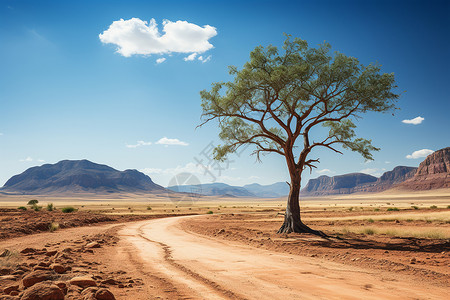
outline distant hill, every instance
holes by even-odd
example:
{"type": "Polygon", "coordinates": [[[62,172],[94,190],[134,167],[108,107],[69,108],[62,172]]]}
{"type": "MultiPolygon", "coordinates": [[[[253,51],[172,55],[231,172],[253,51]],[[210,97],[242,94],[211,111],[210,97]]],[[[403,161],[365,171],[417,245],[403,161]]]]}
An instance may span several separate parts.
{"type": "Polygon", "coordinates": [[[167,189],[177,192],[193,193],[208,196],[226,196],[224,195],[239,197],[255,197],[255,195],[251,193],[243,187],[231,186],[227,184],[223,183],[212,183],[208,184],[194,185],[189,185],[171,186],[167,189]]]}
{"type": "Polygon", "coordinates": [[[182,192],[198,194],[209,196],[234,197],[248,197],[271,198],[276,198],[287,195],[289,192],[289,186],[283,182],[280,182],[269,185],[261,185],[256,183],[243,186],[244,187],[237,186],[233,186],[223,183],[215,183],[196,185],[169,186],[168,189],[176,192],[182,192]]]}
{"type": "Polygon", "coordinates": [[[314,196],[337,194],[347,194],[352,193],[355,187],[369,183],[373,183],[377,181],[376,177],[367,174],[361,173],[351,173],[332,177],[326,176],[321,176],[315,179],[309,180],[307,185],[301,191],[301,195],[314,196]]]}
{"type": "Polygon", "coordinates": [[[289,185],[285,182],[279,182],[269,185],[261,185],[256,183],[247,185],[244,185],[243,188],[244,188],[253,194],[257,197],[266,198],[277,198],[288,195],[289,193],[289,185]]]}
{"type": "Polygon", "coordinates": [[[444,188],[450,188],[450,146],[436,151],[428,156],[424,161],[420,163],[419,167],[413,176],[407,180],[398,185],[397,188],[411,190],[426,190],[444,188]]]}
{"type": "Polygon", "coordinates": [[[108,193],[162,192],[166,191],[163,187],[156,184],[152,181],[150,177],[136,170],[130,170],[120,171],[105,165],[97,164],[87,160],[64,160],[54,164],[45,164],[41,166],[30,168],[18,175],[14,176],[8,180],[0,191],[9,193],[30,194],[76,193],[86,192],[95,193],[108,193]]]}

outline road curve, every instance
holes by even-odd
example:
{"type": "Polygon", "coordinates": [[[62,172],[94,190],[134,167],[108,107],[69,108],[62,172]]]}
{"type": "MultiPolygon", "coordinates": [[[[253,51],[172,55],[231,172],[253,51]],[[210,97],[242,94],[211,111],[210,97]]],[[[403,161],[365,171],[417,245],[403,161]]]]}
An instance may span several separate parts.
{"type": "Polygon", "coordinates": [[[149,266],[157,276],[162,277],[173,285],[183,298],[190,299],[354,299],[445,299],[446,291],[445,287],[425,286],[399,278],[397,279],[391,274],[385,272],[364,269],[314,258],[278,253],[210,238],[183,230],[179,223],[186,219],[199,216],[166,218],[132,223],[120,230],[118,235],[134,248],[134,254],[140,258],[144,266],[149,266]]]}

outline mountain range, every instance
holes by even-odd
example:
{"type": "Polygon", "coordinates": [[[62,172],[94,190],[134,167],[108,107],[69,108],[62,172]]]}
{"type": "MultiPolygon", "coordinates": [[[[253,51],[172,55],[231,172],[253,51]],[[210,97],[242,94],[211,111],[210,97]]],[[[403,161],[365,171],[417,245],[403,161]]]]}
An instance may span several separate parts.
{"type": "MultiPolygon", "coordinates": [[[[213,183],[198,185],[190,185],[172,186],[165,188],[153,182],[150,177],[136,170],[119,171],[106,165],[97,164],[86,160],[64,160],[54,164],[45,164],[41,166],[30,168],[18,175],[11,177],[0,190],[1,193],[30,194],[95,193],[99,194],[116,193],[148,193],[155,194],[179,192],[194,193],[207,196],[228,197],[243,197],[278,198],[289,194],[289,186],[284,182],[280,182],[269,185],[261,185],[256,183],[242,186],[233,186],[223,183],[213,183]]],[[[422,190],[442,188],[450,188],[450,146],[430,154],[418,167],[397,166],[391,171],[386,172],[379,178],[363,173],[354,173],[335,176],[322,176],[310,180],[301,191],[301,195],[309,197],[340,194],[378,192],[393,188],[411,190],[422,190]]]]}
{"type": "Polygon", "coordinates": [[[150,177],[136,170],[131,170],[119,171],[108,166],[94,163],[87,160],[64,160],[54,164],[45,164],[41,166],[30,168],[18,175],[11,177],[0,190],[4,192],[24,194],[40,194],[73,193],[91,192],[100,193],[145,193],[164,192],[167,190],[161,186],[154,183],[150,177]]]}

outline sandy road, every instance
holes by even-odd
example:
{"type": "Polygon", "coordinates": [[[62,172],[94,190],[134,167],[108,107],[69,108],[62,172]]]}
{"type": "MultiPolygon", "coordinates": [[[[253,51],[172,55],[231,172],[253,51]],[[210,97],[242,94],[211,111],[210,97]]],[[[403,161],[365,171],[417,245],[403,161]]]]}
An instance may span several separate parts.
{"type": "Polygon", "coordinates": [[[119,231],[119,235],[128,246],[127,252],[133,251],[135,256],[139,257],[144,270],[147,266],[159,277],[170,283],[177,292],[177,298],[198,299],[444,299],[447,291],[444,287],[422,285],[418,282],[401,278],[386,272],[369,270],[313,258],[277,253],[209,238],[183,230],[180,224],[190,216],[159,219],[132,223],[119,231]]]}

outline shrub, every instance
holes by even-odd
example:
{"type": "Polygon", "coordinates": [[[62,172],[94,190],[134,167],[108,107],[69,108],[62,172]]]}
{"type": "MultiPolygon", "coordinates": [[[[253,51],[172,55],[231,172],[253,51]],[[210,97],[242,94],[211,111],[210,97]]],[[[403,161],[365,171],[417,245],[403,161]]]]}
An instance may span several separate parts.
{"type": "Polygon", "coordinates": [[[22,206],[18,207],[19,210],[24,210],[25,211],[28,209],[26,207],[22,206]]]}
{"type": "Polygon", "coordinates": [[[431,209],[437,209],[437,206],[435,205],[430,206],[431,209]]]}
{"type": "Polygon", "coordinates": [[[207,214],[213,214],[213,210],[212,212],[211,210],[206,213],[207,214]]]}
{"type": "Polygon", "coordinates": [[[419,210],[419,207],[417,206],[410,206],[415,210],[419,210]]]}
{"type": "Polygon", "coordinates": [[[373,235],[375,232],[375,230],[371,228],[365,228],[363,232],[366,234],[371,235],[373,235]]]}
{"type": "Polygon", "coordinates": [[[450,205],[449,206],[448,204],[447,209],[450,209],[450,205]]]}
{"type": "Polygon", "coordinates": [[[370,217],[367,221],[370,223],[374,223],[374,220],[371,218],[370,217]]]}
{"type": "Polygon", "coordinates": [[[36,205],[40,202],[39,201],[34,199],[29,201],[28,201],[27,205],[32,205],[30,206],[36,205]]]}
{"type": "Polygon", "coordinates": [[[151,210],[153,209],[149,206],[148,205],[147,210],[151,210]]]}
{"type": "Polygon", "coordinates": [[[31,208],[32,209],[35,211],[40,211],[42,208],[42,206],[33,205],[31,208]]]}
{"type": "Polygon", "coordinates": [[[349,211],[352,211],[353,209],[353,207],[348,208],[349,211]]]}
{"type": "Polygon", "coordinates": [[[60,228],[59,223],[53,222],[49,224],[49,231],[52,232],[53,232],[59,229],[60,228]]]}
{"type": "Polygon", "coordinates": [[[55,210],[55,208],[53,204],[54,203],[48,203],[46,209],[47,211],[51,211],[55,210]]]}
{"type": "Polygon", "coordinates": [[[65,207],[60,210],[64,213],[71,213],[77,210],[73,207],[69,206],[70,207],[65,207]]]}
{"type": "Polygon", "coordinates": [[[374,211],[380,211],[380,209],[379,208],[375,208],[374,211]]]}
{"type": "Polygon", "coordinates": [[[399,211],[399,209],[395,207],[391,207],[393,208],[388,208],[387,211],[399,211]]]}

